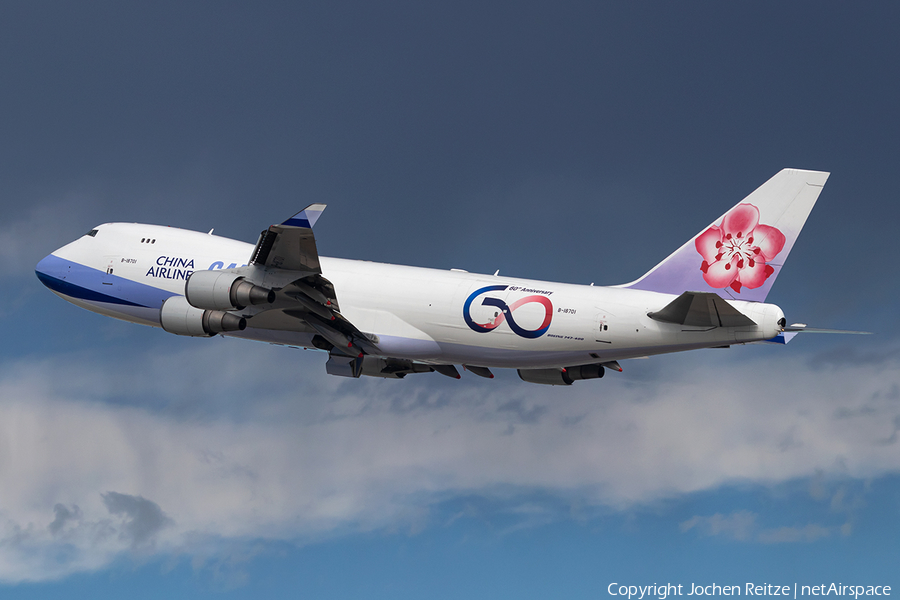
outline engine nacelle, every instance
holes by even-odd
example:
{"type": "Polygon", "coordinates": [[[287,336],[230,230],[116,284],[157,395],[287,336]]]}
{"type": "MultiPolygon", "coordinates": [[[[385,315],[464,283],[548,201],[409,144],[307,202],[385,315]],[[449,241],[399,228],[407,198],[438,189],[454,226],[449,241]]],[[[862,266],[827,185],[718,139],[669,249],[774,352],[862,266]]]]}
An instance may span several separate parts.
{"type": "Polygon", "coordinates": [[[603,366],[598,364],[585,365],[570,367],[563,369],[519,369],[518,374],[522,380],[531,383],[550,385],[572,385],[573,381],[588,379],[601,378],[605,375],[605,370],[603,366]]]}
{"type": "Polygon", "coordinates": [[[247,322],[245,318],[223,311],[200,309],[190,305],[184,296],[172,296],[164,302],[160,310],[160,322],[164,330],[173,334],[198,337],[210,337],[217,334],[232,331],[245,330],[247,322]]]}
{"type": "Polygon", "coordinates": [[[194,271],[187,280],[185,286],[185,296],[189,304],[200,309],[216,310],[220,311],[241,310],[248,306],[274,302],[276,294],[272,290],[252,284],[239,275],[228,272],[203,270],[205,271],[194,271]]]}

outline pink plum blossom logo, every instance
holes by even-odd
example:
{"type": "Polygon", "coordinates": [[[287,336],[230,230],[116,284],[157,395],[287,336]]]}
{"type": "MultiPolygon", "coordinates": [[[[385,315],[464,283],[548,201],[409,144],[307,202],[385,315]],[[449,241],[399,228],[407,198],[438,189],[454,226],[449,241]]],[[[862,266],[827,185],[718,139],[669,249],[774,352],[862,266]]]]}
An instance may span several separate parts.
{"type": "Polygon", "coordinates": [[[786,237],[777,228],[759,223],[759,209],[750,203],[741,203],[725,215],[720,226],[713,225],[695,239],[695,247],[704,260],[700,267],[704,279],[711,287],[719,289],[730,288],[739,294],[742,287],[753,289],[760,287],[774,272],[774,268],[768,264],[783,249],[786,237]]]}

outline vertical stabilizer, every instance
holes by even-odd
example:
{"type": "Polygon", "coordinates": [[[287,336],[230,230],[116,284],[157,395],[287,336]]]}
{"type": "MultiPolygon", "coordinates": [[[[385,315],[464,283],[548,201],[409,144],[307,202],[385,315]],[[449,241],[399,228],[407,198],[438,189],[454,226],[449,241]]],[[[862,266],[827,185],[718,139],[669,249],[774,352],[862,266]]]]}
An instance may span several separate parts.
{"type": "Polygon", "coordinates": [[[621,287],[676,294],[688,291],[713,292],[724,298],[763,302],[790,252],[829,175],[825,172],[790,169],[784,169],[711,224],[639,279],[621,287]]]}

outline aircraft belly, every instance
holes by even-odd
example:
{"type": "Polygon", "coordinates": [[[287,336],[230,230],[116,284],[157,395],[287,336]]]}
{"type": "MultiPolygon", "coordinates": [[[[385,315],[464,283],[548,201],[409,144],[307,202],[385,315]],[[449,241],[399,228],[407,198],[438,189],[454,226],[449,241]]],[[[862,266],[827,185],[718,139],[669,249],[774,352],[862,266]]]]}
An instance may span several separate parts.
{"type": "Polygon", "coordinates": [[[440,344],[431,339],[424,339],[408,338],[386,335],[379,335],[378,348],[384,352],[385,356],[400,358],[406,358],[418,360],[436,361],[440,362],[447,359],[440,344]]]}

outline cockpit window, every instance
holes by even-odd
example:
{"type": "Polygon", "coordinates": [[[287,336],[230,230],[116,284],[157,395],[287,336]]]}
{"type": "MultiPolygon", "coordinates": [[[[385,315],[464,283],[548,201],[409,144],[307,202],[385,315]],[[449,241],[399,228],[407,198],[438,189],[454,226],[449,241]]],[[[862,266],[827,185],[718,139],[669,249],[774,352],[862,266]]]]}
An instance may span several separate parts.
{"type": "Polygon", "coordinates": [[[96,229],[92,229],[86,234],[84,234],[91,237],[95,237],[98,232],[98,230],[96,229]]]}

